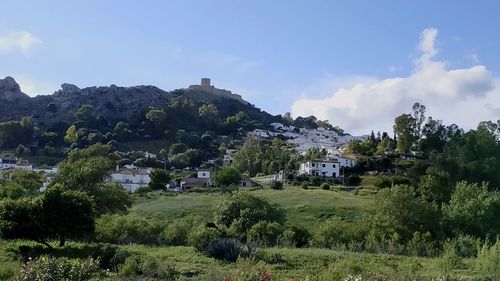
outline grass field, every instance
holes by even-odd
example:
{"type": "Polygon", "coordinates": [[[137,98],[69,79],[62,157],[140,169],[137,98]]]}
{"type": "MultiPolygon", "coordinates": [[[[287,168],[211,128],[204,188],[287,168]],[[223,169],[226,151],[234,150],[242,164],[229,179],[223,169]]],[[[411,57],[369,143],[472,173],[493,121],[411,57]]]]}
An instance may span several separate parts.
{"type": "MultiPolygon", "coordinates": [[[[351,192],[329,190],[311,189],[306,190],[298,188],[286,188],[280,191],[268,189],[261,189],[242,192],[249,192],[256,196],[264,198],[286,210],[287,220],[290,224],[301,225],[308,227],[314,227],[320,225],[324,220],[335,216],[339,216],[346,220],[355,220],[361,217],[364,211],[368,211],[372,201],[373,196],[369,194],[363,195],[357,195],[351,192]]],[[[143,217],[150,219],[165,220],[171,220],[183,217],[190,214],[195,214],[208,218],[212,217],[213,212],[224,199],[226,195],[219,193],[205,193],[187,192],[189,193],[171,194],[150,194],[146,197],[136,197],[136,201],[131,209],[131,213],[143,217]]]]}
{"type": "MultiPolygon", "coordinates": [[[[355,253],[322,249],[272,248],[260,249],[253,260],[248,261],[240,260],[235,263],[222,261],[207,257],[191,247],[151,247],[140,245],[124,245],[120,247],[130,253],[153,258],[159,262],[157,266],[172,268],[180,280],[215,280],[222,281],[224,276],[234,275],[238,271],[259,269],[272,273],[273,280],[283,281],[302,280],[315,280],[320,281],[339,280],[337,273],[342,272],[349,272],[354,275],[367,273],[378,278],[370,280],[393,280],[394,276],[398,276],[398,280],[472,280],[475,274],[473,267],[473,260],[463,260],[452,265],[444,258],[427,258],[396,256],[381,254],[355,253]],[[462,279],[437,279],[444,275],[451,276],[460,275],[462,279]]],[[[22,245],[37,246],[33,242],[23,241],[15,242],[0,242],[0,281],[3,273],[7,275],[8,271],[3,271],[8,265],[9,270],[18,271],[21,267],[21,263],[12,260],[18,246],[22,245]]],[[[65,256],[85,258],[90,255],[92,246],[80,243],[69,243],[65,249],[56,249],[52,254],[59,257],[65,256]]],[[[118,276],[103,279],[106,280],[144,280],[131,278],[122,279],[118,276]]]]}

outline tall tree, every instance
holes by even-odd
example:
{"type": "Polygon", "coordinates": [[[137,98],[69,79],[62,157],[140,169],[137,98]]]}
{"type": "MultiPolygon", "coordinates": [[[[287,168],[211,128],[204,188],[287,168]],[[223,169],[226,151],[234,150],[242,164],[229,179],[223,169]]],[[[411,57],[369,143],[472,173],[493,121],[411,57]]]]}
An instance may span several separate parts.
{"type": "Polygon", "coordinates": [[[405,153],[409,152],[415,139],[414,135],[415,129],[415,119],[409,114],[403,114],[395,118],[394,131],[397,138],[397,148],[400,153],[405,153]]]}

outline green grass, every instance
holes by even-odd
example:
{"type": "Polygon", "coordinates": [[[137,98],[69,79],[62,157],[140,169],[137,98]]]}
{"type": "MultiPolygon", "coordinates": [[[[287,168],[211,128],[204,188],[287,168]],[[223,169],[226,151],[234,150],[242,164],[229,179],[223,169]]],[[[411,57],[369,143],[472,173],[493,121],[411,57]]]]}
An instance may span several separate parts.
{"type": "MultiPolygon", "coordinates": [[[[264,198],[284,209],[287,215],[287,219],[290,224],[299,225],[303,225],[307,227],[316,227],[327,219],[337,215],[349,221],[359,219],[362,215],[371,205],[373,196],[369,194],[365,195],[356,195],[351,192],[329,190],[311,189],[306,190],[298,188],[285,188],[284,190],[278,191],[270,189],[261,189],[250,191],[240,191],[243,192],[249,192],[254,195],[264,198]]],[[[201,193],[187,192],[189,193],[171,194],[165,194],[151,193],[146,197],[136,197],[136,201],[131,209],[132,214],[150,219],[165,220],[171,220],[191,214],[199,215],[208,219],[212,218],[213,212],[227,195],[218,192],[214,193],[201,193]]]]}
{"type": "MultiPolygon", "coordinates": [[[[464,259],[450,267],[443,258],[425,258],[387,255],[383,254],[357,253],[320,249],[306,248],[302,249],[290,248],[273,248],[259,249],[253,261],[239,261],[234,263],[217,260],[206,256],[191,247],[150,247],[142,245],[123,245],[119,247],[130,253],[142,256],[149,256],[159,261],[163,265],[167,264],[175,269],[184,280],[209,280],[204,278],[210,275],[227,276],[242,268],[256,270],[257,267],[263,267],[268,271],[272,272],[273,280],[334,280],[335,274],[367,274],[372,276],[387,277],[383,279],[371,279],[375,280],[393,280],[397,276],[399,280],[433,280],[445,274],[455,276],[459,275],[464,278],[459,280],[470,280],[478,274],[474,270],[474,260],[464,259]]],[[[3,271],[5,279],[20,271],[21,263],[13,254],[20,245],[37,246],[32,242],[26,241],[0,242],[0,278],[3,271]]],[[[53,255],[58,257],[65,256],[72,258],[85,258],[89,256],[93,246],[81,243],[70,243],[64,248],[55,250],[53,255]]],[[[106,280],[121,280],[119,276],[106,280]]]]}

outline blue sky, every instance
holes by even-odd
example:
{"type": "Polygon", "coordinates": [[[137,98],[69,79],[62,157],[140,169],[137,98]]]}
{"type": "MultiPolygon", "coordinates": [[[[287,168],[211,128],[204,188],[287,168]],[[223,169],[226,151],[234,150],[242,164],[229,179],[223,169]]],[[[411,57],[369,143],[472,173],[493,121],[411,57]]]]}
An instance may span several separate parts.
{"type": "MultiPolygon", "coordinates": [[[[372,111],[358,99],[395,97],[384,93],[372,93],[371,89],[384,82],[396,78],[410,79],[420,69],[416,62],[426,51],[419,47],[424,37],[424,30],[436,30],[438,35],[432,37],[432,61],[442,63],[443,80],[427,82],[441,85],[424,91],[444,91],[441,96],[453,95],[450,91],[463,91],[459,88],[470,75],[457,78],[450,71],[459,69],[468,71],[479,65],[486,68],[453,102],[458,104],[454,111],[465,108],[464,101],[478,109],[490,105],[491,111],[476,118],[500,119],[497,82],[500,69],[500,38],[498,34],[500,5],[498,1],[238,1],[126,1],[19,1],[2,1],[2,16],[0,20],[0,76],[13,76],[29,94],[50,94],[66,81],[82,87],[113,84],[126,86],[150,83],[166,90],[185,87],[198,82],[200,77],[210,77],[217,87],[229,89],[272,114],[291,111],[295,114],[313,114],[358,133],[364,132],[377,112],[359,119],[360,112],[372,111]],[[339,106],[339,88],[348,89],[347,97],[356,96],[355,85],[364,85],[365,91],[349,105],[339,106]],[[442,84],[447,84],[450,75],[455,86],[442,90],[442,84]],[[316,104],[331,104],[316,113],[316,104]]],[[[410,94],[397,103],[382,103],[391,114],[408,111],[412,100],[426,102],[430,112],[448,121],[438,99],[435,107],[432,96],[410,94]]],[[[375,126],[385,130],[393,117],[383,116],[375,126]]],[[[470,128],[480,120],[464,118],[455,122],[470,128]]],[[[441,104],[450,103],[444,98],[441,104]]],[[[475,111],[465,113],[474,116],[475,111]]]]}

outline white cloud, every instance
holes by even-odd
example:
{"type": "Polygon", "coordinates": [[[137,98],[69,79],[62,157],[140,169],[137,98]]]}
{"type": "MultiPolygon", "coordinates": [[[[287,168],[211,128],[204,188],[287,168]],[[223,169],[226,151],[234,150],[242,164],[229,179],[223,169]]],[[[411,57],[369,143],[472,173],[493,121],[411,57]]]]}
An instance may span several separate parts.
{"type": "Polygon", "coordinates": [[[16,32],[11,32],[4,35],[0,35],[0,54],[2,54],[19,51],[25,55],[29,54],[33,47],[42,43],[42,41],[31,33],[26,31],[20,31],[16,32]]]}
{"type": "Polygon", "coordinates": [[[500,116],[500,78],[496,77],[482,65],[476,65],[469,68],[448,70],[444,61],[435,61],[434,57],[438,51],[435,46],[438,30],[430,27],[422,32],[418,48],[421,53],[420,57],[415,60],[413,72],[408,77],[395,77],[384,79],[374,79],[374,81],[361,81],[348,88],[339,88],[331,87],[329,96],[325,98],[311,98],[305,97],[296,101],[292,106],[292,115],[297,116],[305,116],[314,115],[321,119],[329,120],[332,124],[337,125],[354,134],[365,134],[372,130],[383,130],[391,132],[394,118],[398,115],[409,111],[414,102],[419,102],[427,106],[427,115],[442,120],[447,124],[454,123],[465,128],[474,128],[481,120],[497,120],[500,116]]]}

